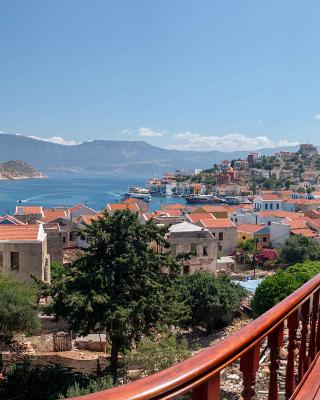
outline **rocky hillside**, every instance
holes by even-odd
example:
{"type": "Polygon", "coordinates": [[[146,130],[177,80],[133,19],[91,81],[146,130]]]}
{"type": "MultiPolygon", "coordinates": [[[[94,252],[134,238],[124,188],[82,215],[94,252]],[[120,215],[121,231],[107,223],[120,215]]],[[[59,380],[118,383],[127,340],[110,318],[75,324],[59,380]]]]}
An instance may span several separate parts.
{"type": "Polygon", "coordinates": [[[16,180],[23,179],[45,178],[45,176],[40,172],[32,166],[24,162],[19,160],[9,161],[4,163],[0,163],[0,179],[3,180],[18,179],[16,180]]]}

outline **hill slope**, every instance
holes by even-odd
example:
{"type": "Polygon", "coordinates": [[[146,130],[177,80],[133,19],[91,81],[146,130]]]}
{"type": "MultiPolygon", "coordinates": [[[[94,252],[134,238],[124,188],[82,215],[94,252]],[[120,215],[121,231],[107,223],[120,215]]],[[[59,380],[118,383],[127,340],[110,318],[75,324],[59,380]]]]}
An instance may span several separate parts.
{"type": "MultiPolygon", "coordinates": [[[[227,153],[216,151],[201,152],[197,151],[186,151],[170,150],[153,146],[143,141],[128,141],[98,140],[71,146],[66,146],[42,141],[18,135],[0,134],[0,162],[22,158],[27,162],[46,172],[108,173],[107,174],[151,176],[153,172],[157,174],[177,169],[208,168],[225,158],[230,159],[244,157],[249,153],[245,151],[227,153]]],[[[262,154],[271,154],[280,149],[261,149],[262,154]]],[[[295,147],[288,150],[295,151],[295,147]]]]}
{"type": "Polygon", "coordinates": [[[6,179],[4,180],[13,179],[21,179],[42,178],[45,176],[36,169],[23,161],[17,160],[15,161],[8,161],[4,163],[0,164],[0,180],[6,179]]]}

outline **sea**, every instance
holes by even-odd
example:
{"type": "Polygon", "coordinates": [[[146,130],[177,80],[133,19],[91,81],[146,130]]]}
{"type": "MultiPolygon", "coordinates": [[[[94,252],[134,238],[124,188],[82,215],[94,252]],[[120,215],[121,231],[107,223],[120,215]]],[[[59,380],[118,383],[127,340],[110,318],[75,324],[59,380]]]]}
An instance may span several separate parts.
{"type": "MultiPolygon", "coordinates": [[[[98,211],[104,209],[107,203],[121,202],[121,195],[128,190],[128,186],[145,186],[148,178],[120,177],[113,177],[102,175],[88,176],[52,174],[46,179],[14,180],[0,180],[0,215],[10,214],[14,212],[16,206],[20,204],[25,205],[41,205],[47,208],[61,206],[70,207],[76,204],[81,203],[86,204],[90,207],[98,211]]],[[[185,200],[181,198],[156,196],[152,196],[150,204],[150,212],[159,209],[166,204],[175,203],[185,203],[185,200]]]]}

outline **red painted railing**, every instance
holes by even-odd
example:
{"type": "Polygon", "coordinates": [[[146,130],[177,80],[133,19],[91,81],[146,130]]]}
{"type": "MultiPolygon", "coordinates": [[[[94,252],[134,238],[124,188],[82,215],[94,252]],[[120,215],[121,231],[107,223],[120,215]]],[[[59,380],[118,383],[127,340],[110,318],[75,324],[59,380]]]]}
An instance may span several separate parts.
{"type": "Polygon", "coordinates": [[[215,345],[176,365],[147,377],[128,384],[77,398],[79,400],[121,400],[172,399],[184,393],[191,392],[193,400],[211,400],[220,399],[220,375],[223,369],[235,361],[240,360],[240,369],[243,378],[242,387],[242,396],[244,400],[256,399],[256,375],[258,371],[261,348],[267,346],[270,351],[268,400],[279,400],[279,374],[280,350],[283,345],[284,327],[287,331],[287,353],[285,387],[285,399],[290,398],[312,362],[320,350],[320,324],[319,309],[320,275],[318,275],[273,308],[231,336],[215,345]]]}

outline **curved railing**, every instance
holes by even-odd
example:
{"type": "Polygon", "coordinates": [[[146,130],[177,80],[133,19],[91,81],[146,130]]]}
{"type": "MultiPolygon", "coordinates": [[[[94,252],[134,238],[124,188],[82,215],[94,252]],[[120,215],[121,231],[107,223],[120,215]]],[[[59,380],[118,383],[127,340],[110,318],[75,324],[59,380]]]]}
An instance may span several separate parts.
{"type": "Polygon", "coordinates": [[[270,351],[268,400],[279,400],[278,375],[280,356],[280,350],[283,344],[283,331],[287,328],[287,354],[285,388],[285,398],[289,399],[294,392],[296,386],[301,380],[320,349],[320,329],[319,306],[320,278],[319,274],[270,310],[231,336],[188,359],[160,372],[128,384],[77,398],[79,400],[121,400],[172,399],[187,392],[192,392],[192,400],[212,400],[220,398],[220,374],[223,369],[240,358],[240,369],[243,378],[242,389],[243,399],[247,400],[256,398],[256,392],[255,385],[262,343],[266,344],[270,351]],[[297,344],[297,334],[299,334],[299,348],[297,344]]]}

